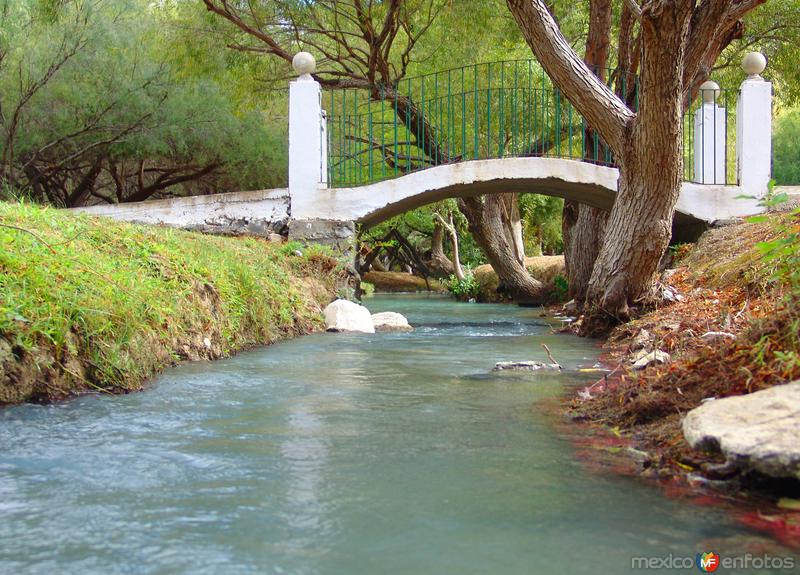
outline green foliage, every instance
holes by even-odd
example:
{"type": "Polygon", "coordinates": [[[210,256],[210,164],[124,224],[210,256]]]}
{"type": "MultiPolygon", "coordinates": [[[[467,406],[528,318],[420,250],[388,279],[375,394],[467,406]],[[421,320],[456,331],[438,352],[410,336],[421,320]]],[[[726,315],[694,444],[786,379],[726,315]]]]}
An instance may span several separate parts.
{"type": "MultiPolygon", "coordinates": [[[[21,353],[48,353],[61,365],[75,359],[87,369],[85,377],[94,388],[136,389],[144,379],[173,360],[184,344],[208,337],[222,354],[304,331],[319,322],[319,304],[299,280],[310,275],[331,291],[336,264],[308,249],[304,257],[285,258],[279,247],[261,240],[217,237],[164,228],[132,225],[22,204],[0,204],[0,336],[21,353]]],[[[78,380],[71,382],[78,388],[87,384],[78,380]]]]}
{"type": "Polygon", "coordinates": [[[776,218],[775,226],[778,233],[777,237],[771,241],[763,242],[758,245],[766,261],[774,265],[773,279],[780,285],[786,286],[786,297],[791,301],[800,302],[800,208],[788,215],[776,218]]]}
{"type": "Polygon", "coordinates": [[[471,269],[467,267],[464,270],[464,279],[460,280],[454,275],[450,276],[446,286],[449,292],[455,297],[460,300],[466,300],[472,298],[476,298],[480,292],[480,286],[471,269]]]}
{"type": "Polygon", "coordinates": [[[764,3],[745,16],[743,38],[733,42],[729,48],[724,51],[715,66],[716,70],[713,75],[720,85],[733,88],[739,85],[743,79],[743,73],[740,66],[744,53],[755,50],[764,53],[768,60],[768,66],[764,73],[765,78],[774,82],[776,100],[779,106],[793,106],[800,102],[800,68],[797,63],[800,52],[800,0],[778,0],[764,3]]]}
{"type": "Polygon", "coordinates": [[[360,288],[362,292],[363,297],[372,297],[375,292],[375,285],[369,282],[362,281],[360,284],[360,288]]]}
{"type": "Polygon", "coordinates": [[[560,274],[555,277],[553,281],[554,285],[554,294],[558,302],[559,301],[566,301],[569,292],[569,288],[568,279],[562,274],[560,274]]]}
{"type": "Polygon", "coordinates": [[[800,184],[800,108],[795,108],[782,113],[775,119],[773,137],[773,174],[776,181],[779,185],[795,185],[800,184]]]}
{"type": "MultiPolygon", "coordinates": [[[[774,239],[759,243],[758,247],[768,267],[772,270],[771,279],[782,292],[783,296],[775,321],[765,330],[753,347],[753,355],[756,359],[772,357],[775,364],[776,371],[785,374],[796,374],[800,369],[800,209],[795,209],[792,213],[775,216],[772,220],[776,234],[774,239]]],[[[771,204],[779,205],[788,199],[783,195],[769,199],[771,204]]]]}
{"type": "Polygon", "coordinates": [[[526,255],[535,256],[546,254],[557,254],[563,252],[562,222],[563,200],[559,198],[534,194],[524,194],[520,196],[520,213],[524,226],[524,238],[526,255]]]}
{"type": "Polygon", "coordinates": [[[694,244],[686,243],[680,243],[669,246],[669,250],[672,256],[673,260],[672,267],[679,265],[691,252],[694,247],[694,244]]]}
{"type": "MultiPolygon", "coordinates": [[[[5,52],[0,67],[0,103],[6,114],[0,121],[4,132],[0,144],[4,165],[0,166],[0,177],[38,201],[69,206],[90,202],[146,199],[154,193],[193,194],[280,186],[286,182],[285,120],[270,123],[259,105],[238,87],[242,72],[225,61],[225,51],[203,39],[185,37],[184,10],[171,10],[169,4],[138,0],[60,1],[22,0],[12,3],[2,18],[1,47],[5,52]],[[84,181],[91,184],[83,196],[77,192],[84,181]]],[[[241,82],[252,88],[252,79],[241,82]]]]}
{"type": "MultiPolygon", "coordinates": [[[[430,253],[431,247],[431,239],[434,229],[434,212],[445,213],[453,213],[455,225],[459,235],[459,250],[461,261],[465,266],[474,267],[485,263],[485,256],[475,242],[468,230],[466,220],[457,207],[456,200],[449,199],[406,212],[369,229],[361,238],[362,242],[371,248],[383,246],[397,247],[397,241],[393,239],[385,239],[392,230],[397,230],[416,249],[419,254],[426,255],[430,253]]],[[[444,246],[446,254],[452,259],[452,251],[449,240],[449,235],[444,233],[444,246]]]]}

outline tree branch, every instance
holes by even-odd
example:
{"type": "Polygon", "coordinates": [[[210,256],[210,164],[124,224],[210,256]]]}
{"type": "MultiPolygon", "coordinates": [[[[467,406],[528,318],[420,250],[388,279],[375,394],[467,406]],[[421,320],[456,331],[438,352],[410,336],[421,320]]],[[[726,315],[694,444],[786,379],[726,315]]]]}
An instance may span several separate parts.
{"type": "Polygon", "coordinates": [[[602,136],[616,154],[621,155],[623,148],[623,136],[627,124],[635,118],[635,114],[598,78],[592,72],[577,53],[572,49],[558,28],[546,6],[542,0],[507,0],[507,4],[524,35],[530,47],[549,76],[575,107],[602,136]]]}

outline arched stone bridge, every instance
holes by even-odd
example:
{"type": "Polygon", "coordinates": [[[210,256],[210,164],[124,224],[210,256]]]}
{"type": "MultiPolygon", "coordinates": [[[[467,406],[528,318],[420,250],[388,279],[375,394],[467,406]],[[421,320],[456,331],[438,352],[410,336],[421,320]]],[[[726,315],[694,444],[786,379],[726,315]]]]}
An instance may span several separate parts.
{"type": "MultiPolygon", "coordinates": [[[[219,231],[259,233],[284,232],[300,240],[340,243],[353,235],[355,224],[373,225],[409,210],[443,199],[513,192],[556,196],[604,209],[612,207],[619,173],[605,144],[589,133],[581,117],[530,61],[491,63],[452,70],[376,91],[355,91],[323,92],[312,76],[314,59],[302,53],[295,59],[299,78],[290,85],[289,188],[86,208],[80,210],[127,220],[219,231]]],[[[709,224],[759,212],[758,199],[767,193],[771,162],[771,84],[753,72],[736,91],[723,91],[709,85],[687,112],[684,124],[685,179],[676,209],[676,234],[686,240],[709,224]]]]}

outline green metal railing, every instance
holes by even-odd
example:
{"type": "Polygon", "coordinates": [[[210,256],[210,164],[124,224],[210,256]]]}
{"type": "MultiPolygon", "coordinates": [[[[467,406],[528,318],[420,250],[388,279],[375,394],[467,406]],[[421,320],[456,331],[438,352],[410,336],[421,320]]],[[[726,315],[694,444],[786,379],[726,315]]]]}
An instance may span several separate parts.
{"type": "MultiPolygon", "coordinates": [[[[614,157],[609,147],[554,85],[536,60],[527,59],[477,64],[402,80],[391,86],[377,84],[368,89],[348,89],[326,90],[322,100],[327,112],[328,185],[332,187],[357,186],[393,178],[435,166],[469,160],[538,156],[580,160],[603,165],[614,165],[614,157]]],[[[635,76],[604,69],[610,87],[627,99],[632,108],[638,108],[638,80],[635,76]]],[[[694,124],[690,121],[698,104],[692,104],[685,118],[692,130],[684,129],[684,153],[688,179],[692,181],[694,124]]],[[[730,91],[723,91],[721,96],[727,105],[730,91]]]]}

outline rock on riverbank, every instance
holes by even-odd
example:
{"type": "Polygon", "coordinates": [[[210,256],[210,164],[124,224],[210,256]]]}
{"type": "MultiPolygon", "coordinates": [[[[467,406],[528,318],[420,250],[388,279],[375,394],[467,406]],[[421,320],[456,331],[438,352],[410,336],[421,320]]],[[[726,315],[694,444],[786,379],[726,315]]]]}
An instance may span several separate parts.
{"type": "Polygon", "coordinates": [[[728,464],[744,472],[755,471],[775,478],[792,477],[800,479],[800,381],[774,387],[747,395],[724,398],[708,402],[687,413],[682,425],[684,437],[693,448],[705,451],[722,453],[726,458],[728,464]]]}
{"type": "Polygon", "coordinates": [[[408,322],[407,318],[401,314],[396,312],[383,312],[371,315],[375,331],[382,332],[406,332],[413,331],[413,327],[408,322]]]}
{"type": "Polygon", "coordinates": [[[336,332],[345,332],[376,333],[370,312],[367,308],[348,300],[338,299],[327,306],[324,310],[324,317],[327,331],[336,332]]]}

